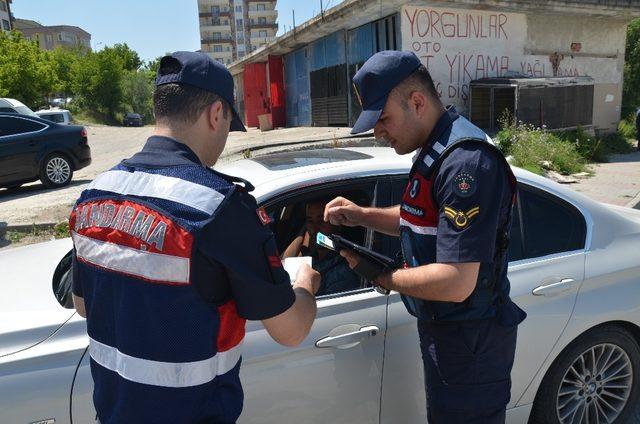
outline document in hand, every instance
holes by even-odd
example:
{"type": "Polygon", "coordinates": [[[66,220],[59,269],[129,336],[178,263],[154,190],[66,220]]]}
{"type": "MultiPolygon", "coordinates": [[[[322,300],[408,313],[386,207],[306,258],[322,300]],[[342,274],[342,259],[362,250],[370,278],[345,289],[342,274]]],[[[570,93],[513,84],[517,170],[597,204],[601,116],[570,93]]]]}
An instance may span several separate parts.
{"type": "Polygon", "coordinates": [[[354,269],[357,274],[369,281],[373,281],[382,273],[398,268],[396,261],[391,258],[374,251],[365,247],[352,242],[338,235],[327,235],[317,232],[317,244],[332,250],[339,252],[344,249],[348,250],[360,256],[361,260],[354,269]]]}
{"type": "Polygon", "coordinates": [[[290,277],[290,281],[293,283],[294,282],[301,264],[306,263],[310,266],[312,266],[312,257],[308,256],[302,257],[295,257],[285,258],[283,262],[284,269],[288,273],[290,277]]]}

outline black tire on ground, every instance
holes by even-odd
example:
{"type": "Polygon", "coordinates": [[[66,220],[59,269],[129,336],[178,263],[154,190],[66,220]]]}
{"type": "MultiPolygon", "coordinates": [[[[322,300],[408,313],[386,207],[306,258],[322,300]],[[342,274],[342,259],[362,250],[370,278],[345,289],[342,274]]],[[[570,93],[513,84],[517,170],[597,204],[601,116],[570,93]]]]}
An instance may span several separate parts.
{"type": "Polygon", "coordinates": [[[70,183],[73,176],[73,165],[70,159],[62,153],[56,153],[46,157],[41,163],[40,170],[40,179],[45,186],[50,187],[61,187],[70,183]]]}
{"type": "Polygon", "coordinates": [[[638,413],[640,397],[640,349],[633,335],[621,326],[612,325],[595,328],[583,334],[566,347],[548,370],[538,390],[528,424],[605,423],[619,424],[634,423],[638,413]],[[586,410],[590,415],[589,420],[581,413],[586,410]],[[600,421],[594,420],[596,412],[600,421]]]}

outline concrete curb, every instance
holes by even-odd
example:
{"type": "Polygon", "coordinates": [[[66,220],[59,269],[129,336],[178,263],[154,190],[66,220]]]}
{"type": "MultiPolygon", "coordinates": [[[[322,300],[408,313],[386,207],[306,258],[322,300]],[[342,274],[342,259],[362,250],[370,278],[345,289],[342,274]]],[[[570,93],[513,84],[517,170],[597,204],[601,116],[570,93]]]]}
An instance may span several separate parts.
{"type": "Polygon", "coordinates": [[[628,202],[625,206],[631,208],[640,209],[640,191],[633,199],[628,202]]]}
{"type": "Polygon", "coordinates": [[[39,230],[46,230],[54,228],[59,223],[40,223],[12,225],[8,225],[5,223],[0,223],[0,238],[4,238],[8,231],[14,231],[23,232],[31,230],[35,228],[39,230]]]}

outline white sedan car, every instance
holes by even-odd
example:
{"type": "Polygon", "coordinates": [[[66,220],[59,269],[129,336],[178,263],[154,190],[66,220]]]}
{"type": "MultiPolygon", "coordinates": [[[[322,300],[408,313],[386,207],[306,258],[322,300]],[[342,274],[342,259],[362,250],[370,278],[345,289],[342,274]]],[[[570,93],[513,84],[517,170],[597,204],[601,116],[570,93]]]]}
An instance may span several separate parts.
{"type": "MultiPolygon", "coordinates": [[[[508,423],[604,423],[637,422],[640,393],[640,211],[603,205],[527,171],[515,169],[520,191],[513,224],[509,272],[512,299],[529,314],[519,329],[508,423]]],[[[423,375],[415,319],[407,313],[398,293],[381,294],[363,280],[359,285],[318,298],[318,317],[307,339],[296,349],[285,348],[273,342],[259,322],[248,322],[241,376],[245,390],[245,407],[239,423],[425,423],[423,375]]],[[[73,311],[70,298],[69,257],[70,239],[13,249],[0,254],[0,423],[90,423],[95,420],[85,321],[73,311]]],[[[385,147],[296,151],[269,155],[220,166],[220,171],[249,179],[255,186],[254,195],[270,216],[281,252],[303,227],[307,202],[343,195],[362,205],[388,206],[399,203],[411,163],[409,156],[399,156],[385,147]]],[[[393,257],[399,250],[398,239],[357,228],[344,230],[346,237],[393,257]]]]}

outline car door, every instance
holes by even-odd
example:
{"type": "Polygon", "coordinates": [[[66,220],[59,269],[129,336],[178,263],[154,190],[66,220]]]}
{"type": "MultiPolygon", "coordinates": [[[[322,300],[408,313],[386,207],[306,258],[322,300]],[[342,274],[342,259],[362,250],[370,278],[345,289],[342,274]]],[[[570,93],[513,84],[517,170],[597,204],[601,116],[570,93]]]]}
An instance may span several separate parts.
{"type": "MultiPolygon", "coordinates": [[[[516,405],[563,331],[570,317],[580,284],[584,277],[584,251],[586,235],[586,220],[575,206],[552,194],[525,184],[519,184],[520,194],[515,210],[510,247],[509,277],[511,284],[511,297],[529,316],[519,327],[517,350],[512,376],[512,396],[508,408],[516,405]]],[[[415,318],[408,314],[398,293],[393,292],[389,298],[389,303],[381,413],[381,423],[424,423],[426,419],[426,406],[423,371],[415,318]]],[[[407,178],[397,178],[391,182],[394,205],[399,202],[407,182],[407,178]]],[[[387,255],[397,252],[400,247],[397,239],[381,236],[380,244],[387,255]]]]}
{"type": "MultiPolygon", "coordinates": [[[[330,294],[317,299],[318,310],[316,319],[309,335],[299,347],[291,349],[280,346],[272,341],[260,322],[248,323],[241,376],[245,392],[245,407],[238,423],[378,423],[382,374],[387,298],[369,286],[348,291],[330,294]]],[[[362,182],[351,183],[351,187],[342,185],[334,186],[323,194],[346,194],[354,185],[374,194],[376,180],[362,182]]],[[[289,201],[303,200],[314,190],[323,190],[321,186],[310,190],[298,191],[289,201]]],[[[273,212],[274,208],[268,206],[266,210],[273,219],[278,219],[273,212]]],[[[371,233],[367,233],[366,243],[370,243],[371,233]]]]}
{"type": "Polygon", "coordinates": [[[0,117],[0,184],[26,179],[34,177],[36,172],[34,168],[36,162],[35,157],[38,151],[37,138],[40,133],[48,127],[45,125],[30,119],[17,116],[9,116],[5,115],[0,117]]]}

